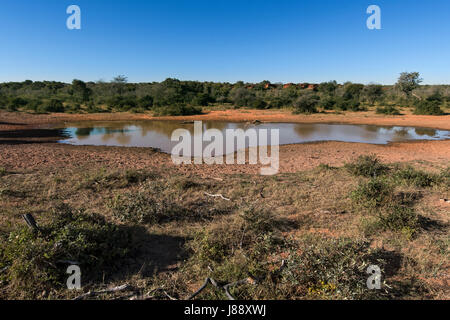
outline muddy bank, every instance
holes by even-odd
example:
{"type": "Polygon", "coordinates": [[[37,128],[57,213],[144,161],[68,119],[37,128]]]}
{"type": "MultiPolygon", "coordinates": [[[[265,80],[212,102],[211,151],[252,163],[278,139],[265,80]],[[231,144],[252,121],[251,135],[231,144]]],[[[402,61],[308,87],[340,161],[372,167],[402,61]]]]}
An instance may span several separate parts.
{"type": "MultiPolygon", "coordinates": [[[[165,168],[185,173],[198,174],[204,176],[219,176],[223,174],[237,174],[242,173],[257,174],[259,170],[259,165],[187,165],[175,166],[172,162],[170,155],[154,151],[148,148],[131,148],[84,146],[75,146],[52,143],[28,143],[26,144],[0,144],[0,166],[10,170],[21,169],[38,170],[46,168],[54,169],[72,167],[91,167],[148,169],[157,168],[165,168]]],[[[376,145],[355,143],[327,142],[280,146],[280,172],[295,172],[313,168],[322,163],[334,166],[340,166],[360,155],[375,153],[385,162],[427,162],[432,166],[441,167],[450,165],[450,141],[436,141],[432,142],[419,142],[395,143],[388,145],[376,145]]]]}

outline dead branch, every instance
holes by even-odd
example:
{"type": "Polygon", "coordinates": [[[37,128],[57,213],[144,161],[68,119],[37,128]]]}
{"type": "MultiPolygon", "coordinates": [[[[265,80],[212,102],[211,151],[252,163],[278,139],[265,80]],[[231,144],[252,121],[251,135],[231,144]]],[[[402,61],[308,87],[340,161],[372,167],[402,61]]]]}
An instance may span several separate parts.
{"type": "Polygon", "coordinates": [[[224,200],[228,201],[232,201],[230,199],[225,197],[221,194],[212,194],[205,192],[204,194],[211,197],[219,197],[224,200]]]}
{"type": "Polygon", "coordinates": [[[235,298],[230,294],[229,289],[231,287],[237,286],[243,284],[249,283],[249,282],[248,278],[224,285],[223,288],[229,300],[235,300],[235,298]]]}
{"type": "Polygon", "coordinates": [[[219,286],[217,282],[212,278],[206,278],[204,282],[200,288],[190,296],[186,300],[191,300],[197,296],[199,294],[207,287],[208,283],[211,283],[215,288],[222,289],[224,290],[226,295],[229,300],[235,300],[235,298],[230,294],[229,289],[231,287],[237,286],[243,284],[250,283],[249,279],[248,278],[244,279],[234,282],[226,284],[222,286],[219,286]]]}
{"type": "Polygon", "coordinates": [[[23,218],[26,222],[29,227],[35,231],[39,231],[39,227],[34,218],[32,215],[32,214],[29,213],[27,214],[22,215],[23,218]]]}
{"type": "Polygon", "coordinates": [[[113,293],[127,290],[131,288],[128,284],[125,284],[120,286],[108,289],[97,291],[90,291],[75,298],[72,300],[81,300],[85,298],[99,295],[104,294],[113,293]]]}

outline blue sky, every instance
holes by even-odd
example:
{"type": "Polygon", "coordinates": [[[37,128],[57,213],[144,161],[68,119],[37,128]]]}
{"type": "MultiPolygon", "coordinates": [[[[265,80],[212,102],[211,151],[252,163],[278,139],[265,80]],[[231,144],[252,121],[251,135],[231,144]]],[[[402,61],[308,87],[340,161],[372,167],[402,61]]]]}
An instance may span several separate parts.
{"type": "Polygon", "coordinates": [[[128,76],[130,82],[161,81],[168,77],[190,80],[232,82],[240,80],[251,82],[266,80],[273,82],[319,82],[331,80],[393,84],[401,71],[419,71],[427,84],[450,83],[450,1],[446,0],[313,0],[292,0],[276,1],[254,0],[168,0],[161,1],[141,0],[2,0],[0,4],[0,81],[49,80],[70,81],[75,78],[87,81],[108,80],[119,73],[128,76]],[[81,7],[82,30],[68,30],[66,26],[66,8],[73,3],[81,7]],[[381,7],[382,30],[368,30],[366,9],[372,3],[381,7]]]}

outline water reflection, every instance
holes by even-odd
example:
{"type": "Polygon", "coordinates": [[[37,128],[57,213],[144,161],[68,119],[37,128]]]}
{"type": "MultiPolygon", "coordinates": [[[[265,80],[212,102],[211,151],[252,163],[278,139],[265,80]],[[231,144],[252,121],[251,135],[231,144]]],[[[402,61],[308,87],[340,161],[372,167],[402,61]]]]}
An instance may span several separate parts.
{"type": "MultiPolygon", "coordinates": [[[[450,131],[409,127],[392,127],[368,125],[319,124],[279,123],[265,123],[254,125],[247,123],[237,123],[218,121],[205,121],[203,125],[203,130],[212,129],[218,129],[225,135],[226,130],[239,128],[245,130],[249,128],[262,129],[280,129],[280,144],[289,144],[324,141],[337,141],[382,144],[393,142],[415,140],[435,140],[450,139],[450,131]]],[[[194,136],[194,123],[182,123],[178,121],[152,121],[118,122],[110,122],[92,122],[72,123],[64,130],[69,138],[59,142],[77,145],[95,145],[141,147],[152,147],[170,153],[176,142],[169,141],[174,130],[181,128],[187,129],[194,136]]],[[[203,143],[205,147],[209,143],[203,143]]]]}

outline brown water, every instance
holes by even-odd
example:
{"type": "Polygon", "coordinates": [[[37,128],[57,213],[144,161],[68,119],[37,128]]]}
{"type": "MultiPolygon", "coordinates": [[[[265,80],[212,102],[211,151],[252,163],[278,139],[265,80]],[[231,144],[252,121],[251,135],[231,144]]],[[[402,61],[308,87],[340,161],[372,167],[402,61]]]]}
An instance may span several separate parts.
{"type": "MultiPolygon", "coordinates": [[[[246,130],[250,128],[261,129],[279,129],[280,145],[325,141],[336,141],[377,144],[385,144],[392,142],[419,140],[439,140],[450,139],[450,131],[410,127],[393,127],[369,125],[325,124],[273,123],[252,124],[215,121],[203,121],[203,130],[214,128],[219,130],[225,135],[225,130],[238,128],[246,130]]],[[[134,121],[122,122],[110,121],[108,122],[90,122],[70,123],[63,129],[68,138],[59,142],[76,145],[114,146],[129,147],[153,147],[169,154],[177,142],[171,142],[171,136],[174,130],[181,128],[187,129],[193,137],[194,123],[182,123],[178,121],[134,121]]],[[[205,147],[210,142],[203,142],[205,147]]]]}

